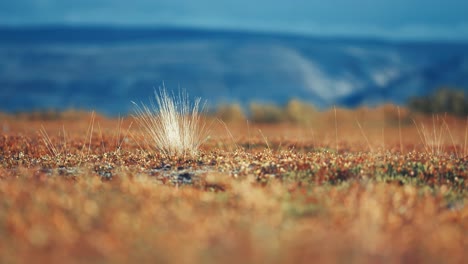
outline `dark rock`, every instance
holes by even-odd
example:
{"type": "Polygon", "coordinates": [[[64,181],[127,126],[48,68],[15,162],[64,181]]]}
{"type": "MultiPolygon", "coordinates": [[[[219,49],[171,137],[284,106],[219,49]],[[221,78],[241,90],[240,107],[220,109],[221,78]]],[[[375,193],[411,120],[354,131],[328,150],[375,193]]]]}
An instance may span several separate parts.
{"type": "Polygon", "coordinates": [[[102,171],[104,172],[99,172],[99,174],[101,177],[101,179],[106,180],[111,180],[113,176],[112,172],[108,171],[102,171]]]}
{"type": "Polygon", "coordinates": [[[95,172],[100,176],[102,180],[111,180],[113,176],[112,172],[113,166],[109,164],[105,164],[103,165],[99,165],[95,166],[95,172]]]}
{"type": "Polygon", "coordinates": [[[186,172],[178,175],[176,181],[180,184],[192,184],[193,182],[192,178],[192,174],[186,172]]]}
{"type": "Polygon", "coordinates": [[[167,171],[171,170],[171,165],[170,164],[166,164],[162,166],[162,170],[167,171]]]}

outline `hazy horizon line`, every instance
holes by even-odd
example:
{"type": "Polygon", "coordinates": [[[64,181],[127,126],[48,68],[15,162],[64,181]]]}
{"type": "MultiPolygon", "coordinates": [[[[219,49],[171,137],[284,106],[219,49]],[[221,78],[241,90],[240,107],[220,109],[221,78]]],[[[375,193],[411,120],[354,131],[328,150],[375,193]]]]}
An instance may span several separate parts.
{"type": "Polygon", "coordinates": [[[468,37],[464,38],[451,38],[431,36],[410,38],[401,36],[391,36],[384,33],[380,34],[368,34],[364,33],[358,34],[342,34],[338,32],[321,33],[317,32],[308,32],[297,30],[274,29],[258,28],[251,28],[224,26],[190,25],[176,24],[157,24],[111,23],[0,23],[0,29],[44,29],[57,27],[58,28],[82,28],[121,29],[131,30],[134,29],[157,30],[187,30],[211,32],[242,33],[258,35],[279,35],[284,36],[335,39],[363,40],[391,42],[413,42],[436,43],[447,43],[468,44],[468,37]]]}

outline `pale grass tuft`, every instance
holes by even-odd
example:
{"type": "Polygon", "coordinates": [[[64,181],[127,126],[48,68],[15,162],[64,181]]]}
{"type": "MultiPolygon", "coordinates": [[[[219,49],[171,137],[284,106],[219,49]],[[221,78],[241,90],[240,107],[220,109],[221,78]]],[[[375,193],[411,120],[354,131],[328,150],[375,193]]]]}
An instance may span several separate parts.
{"type": "Polygon", "coordinates": [[[204,104],[200,106],[201,98],[196,98],[193,104],[190,103],[189,96],[185,91],[179,92],[178,96],[168,94],[164,87],[155,92],[155,96],[157,103],[157,107],[151,102],[151,108],[141,103],[141,107],[134,102],[131,102],[135,105],[136,113],[135,118],[143,130],[147,147],[158,149],[164,156],[182,156],[184,157],[197,155],[199,148],[206,138],[206,124],[200,116],[200,112],[204,110],[204,104]]]}

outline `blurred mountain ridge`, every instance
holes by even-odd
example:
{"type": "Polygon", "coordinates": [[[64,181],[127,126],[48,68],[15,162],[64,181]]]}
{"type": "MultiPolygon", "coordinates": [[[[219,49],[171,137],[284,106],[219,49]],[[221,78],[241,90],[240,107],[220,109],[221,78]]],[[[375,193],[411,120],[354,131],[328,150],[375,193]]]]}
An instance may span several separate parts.
{"type": "Polygon", "coordinates": [[[468,88],[468,43],[397,41],[376,39],[341,38],[310,36],[264,32],[251,32],[179,28],[85,27],[49,26],[45,27],[0,27],[0,110],[8,112],[43,109],[66,109],[70,108],[91,109],[111,115],[125,114],[132,111],[131,101],[148,102],[154,89],[164,84],[169,90],[186,89],[191,96],[199,96],[207,100],[211,106],[234,102],[246,106],[251,102],[263,102],[284,104],[293,98],[299,98],[320,108],[326,108],[335,105],[349,107],[363,105],[372,106],[387,102],[398,104],[406,103],[410,97],[427,95],[440,86],[450,86],[468,88]]]}

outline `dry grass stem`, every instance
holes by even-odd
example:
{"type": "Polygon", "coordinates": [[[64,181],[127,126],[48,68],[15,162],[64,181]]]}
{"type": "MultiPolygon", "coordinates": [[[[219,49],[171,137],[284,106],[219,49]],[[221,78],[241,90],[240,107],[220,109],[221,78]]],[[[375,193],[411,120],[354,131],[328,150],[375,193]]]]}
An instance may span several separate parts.
{"type": "Polygon", "coordinates": [[[366,142],[370,151],[373,152],[373,149],[365,133],[364,132],[362,127],[359,121],[357,119],[356,122],[360,130],[360,131],[366,142]]]}

